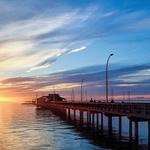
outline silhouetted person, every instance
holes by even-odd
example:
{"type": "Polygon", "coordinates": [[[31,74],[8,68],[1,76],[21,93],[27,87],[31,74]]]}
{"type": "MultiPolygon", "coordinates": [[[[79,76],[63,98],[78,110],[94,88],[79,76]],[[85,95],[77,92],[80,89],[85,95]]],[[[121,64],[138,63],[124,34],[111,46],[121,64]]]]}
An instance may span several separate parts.
{"type": "Polygon", "coordinates": [[[114,103],[114,100],[111,100],[111,103],[114,103]]]}
{"type": "Polygon", "coordinates": [[[91,98],[90,102],[93,102],[93,99],[91,98]]]}

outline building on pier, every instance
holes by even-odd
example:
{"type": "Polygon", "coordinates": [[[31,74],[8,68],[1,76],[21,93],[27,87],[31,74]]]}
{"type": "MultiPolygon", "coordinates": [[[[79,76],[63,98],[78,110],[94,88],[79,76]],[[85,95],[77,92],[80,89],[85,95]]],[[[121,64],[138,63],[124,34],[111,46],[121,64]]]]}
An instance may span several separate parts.
{"type": "Polygon", "coordinates": [[[61,102],[65,101],[65,98],[62,97],[58,94],[50,94],[46,96],[44,96],[37,98],[37,100],[36,104],[39,105],[44,105],[49,104],[49,103],[54,101],[55,102],[61,102]]]}

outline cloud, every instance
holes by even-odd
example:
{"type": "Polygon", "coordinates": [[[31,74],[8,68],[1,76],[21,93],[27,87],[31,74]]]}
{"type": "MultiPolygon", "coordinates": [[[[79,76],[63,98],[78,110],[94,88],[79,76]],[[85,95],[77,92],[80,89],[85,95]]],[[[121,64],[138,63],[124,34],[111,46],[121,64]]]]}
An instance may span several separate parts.
{"type": "Polygon", "coordinates": [[[49,66],[49,64],[43,64],[43,65],[31,68],[31,69],[26,72],[29,72],[41,69],[46,68],[50,67],[49,66]]]}
{"type": "Polygon", "coordinates": [[[75,53],[83,50],[87,48],[84,46],[82,46],[82,47],[74,49],[54,49],[53,51],[51,50],[50,52],[46,52],[46,54],[37,65],[32,67],[32,68],[27,71],[27,72],[31,72],[37,70],[47,68],[51,65],[56,61],[57,61],[58,58],[66,54],[75,53]]]}
{"type": "Polygon", "coordinates": [[[150,29],[150,18],[148,17],[146,18],[145,18],[142,20],[138,21],[135,23],[131,24],[129,28],[134,29],[150,29]]]}
{"type": "Polygon", "coordinates": [[[80,83],[60,83],[58,84],[45,86],[36,90],[36,92],[40,92],[44,91],[42,92],[49,91],[53,91],[55,87],[55,89],[61,91],[62,90],[63,91],[67,89],[69,89],[69,90],[73,88],[77,88],[80,87],[80,83]]]}
{"type": "MultiPolygon", "coordinates": [[[[18,3],[14,2],[4,4],[8,2],[3,1],[2,5],[8,6],[1,11],[5,17],[6,16],[15,10],[15,14],[18,14],[18,18],[13,17],[16,15],[11,17],[12,19],[8,19],[9,22],[6,21],[0,22],[1,29],[0,30],[0,69],[7,74],[8,71],[14,72],[14,74],[20,70],[26,72],[26,70],[31,72],[40,69],[45,68],[52,64],[61,56],[65,54],[73,53],[81,51],[86,49],[86,46],[82,46],[78,48],[73,48],[82,45],[86,45],[87,41],[96,38],[100,38],[113,35],[114,34],[123,31],[125,26],[128,27],[132,24],[136,22],[136,19],[143,21],[145,20],[143,12],[124,12],[119,14],[117,10],[103,10],[98,7],[100,6],[88,6],[81,10],[80,8],[68,9],[64,10],[63,7],[59,7],[59,12],[56,7],[51,10],[55,10],[52,14],[49,9],[47,9],[41,13],[33,13],[39,11],[35,8],[34,10],[30,11],[32,15],[25,14],[24,9],[13,7],[18,3]],[[74,43],[75,43],[73,47],[65,48],[74,43]],[[118,17],[117,21],[114,17],[118,17]],[[130,21],[127,20],[134,20],[130,21]]],[[[31,3],[25,2],[25,6],[21,5],[19,6],[23,8],[28,9],[33,7],[31,3]]],[[[43,8],[47,8],[44,3],[37,1],[38,6],[42,5],[43,8]]],[[[55,2],[53,4],[55,7],[55,2]]]]}
{"type": "Polygon", "coordinates": [[[68,13],[60,15],[53,17],[49,17],[41,16],[37,17],[37,16],[30,19],[17,21],[18,22],[13,22],[8,24],[1,28],[1,31],[0,40],[7,40],[20,39],[24,40],[29,39],[33,39],[38,36],[45,33],[50,32],[70,23],[71,23],[72,20],[71,19],[75,14],[75,12],[72,12],[68,13]]]}
{"type": "MultiPolygon", "coordinates": [[[[3,80],[0,81],[0,91],[5,93],[7,91],[11,91],[11,93],[16,93],[21,95],[26,96],[30,93],[31,95],[36,92],[42,92],[46,94],[47,93],[52,92],[54,87],[56,91],[61,93],[64,94],[74,88],[76,92],[76,95],[80,95],[80,89],[81,79],[83,79],[84,80],[83,85],[83,90],[87,89],[89,95],[102,96],[106,95],[105,94],[105,65],[94,65],[96,66],[91,66],[79,68],[72,70],[65,71],[49,74],[43,76],[23,77],[10,78],[3,80]]],[[[123,92],[127,92],[130,88],[132,95],[136,95],[137,99],[139,94],[140,98],[142,96],[149,95],[150,82],[150,78],[149,77],[145,78],[145,75],[149,75],[149,68],[150,68],[149,64],[145,64],[141,65],[136,65],[123,67],[116,65],[112,65],[112,67],[109,72],[109,83],[110,87],[113,87],[114,91],[114,95],[122,95],[123,92]],[[125,78],[132,79],[133,79],[133,75],[135,79],[138,78],[138,80],[125,80],[125,78]]]]}
{"type": "Polygon", "coordinates": [[[70,50],[69,54],[70,53],[74,53],[85,50],[86,48],[86,46],[82,46],[82,47],[76,49],[70,50]]]}
{"type": "MultiPolygon", "coordinates": [[[[21,69],[23,71],[27,70],[31,72],[31,71],[40,69],[48,67],[51,64],[56,61],[58,57],[68,53],[69,50],[64,47],[65,44],[66,46],[67,41],[63,37],[61,44],[56,43],[52,44],[51,41],[58,39],[61,40],[61,36],[57,37],[57,32],[58,34],[60,30],[64,30],[69,26],[71,27],[77,20],[82,23],[86,21],[90,17],[91,13],[86,12],[82,14],[79,15],[79,10],[75,9],[71,11],[65,11],[62,13],[56,13],[56,15],[50,15],[46,13],[46,12],[29,17],[18,19],[15,21],[10,21],[9,23],[5,24],[0,23],[1,28],[0,31],[0,61],[1,59],[0,65],[0,69],[7,73],[7,71],[16,72],[21,69]],[[43,43],[47,40],[47,44],[43,43]],[[52,35],[53,31],[55,34],[52,35]],[[46,35],[49,37],[44,37],[46,35]],[[85,18],[86,15],[86,20],[85,18]]],[[[68,48],[73,50],[73,47],[68,48]]],[[[84,48],[83,46],[81,49],[84,48]]],[[[22,10],[17,10],[20,11],[22,10]]]]}

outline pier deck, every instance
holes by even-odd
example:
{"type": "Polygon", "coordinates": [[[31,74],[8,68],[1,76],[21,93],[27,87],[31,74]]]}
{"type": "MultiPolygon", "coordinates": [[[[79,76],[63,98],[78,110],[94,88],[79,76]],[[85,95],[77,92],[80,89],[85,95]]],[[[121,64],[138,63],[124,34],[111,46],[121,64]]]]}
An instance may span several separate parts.
{"type": "Polygon", "coordinates": [[[47,107],[53,107],[59,109],[63,109],[61,108],[68,109],[79,110],[84,111],[88,111],[98,113],[104,113],[112,115],[121,116],[126,116],[130,118],[136,118],[142,120],[150,120],[150,103],[102,103],[95,103],[87,102],[89,103],[83,102],[53,102],[46,106],[47,107]]]}

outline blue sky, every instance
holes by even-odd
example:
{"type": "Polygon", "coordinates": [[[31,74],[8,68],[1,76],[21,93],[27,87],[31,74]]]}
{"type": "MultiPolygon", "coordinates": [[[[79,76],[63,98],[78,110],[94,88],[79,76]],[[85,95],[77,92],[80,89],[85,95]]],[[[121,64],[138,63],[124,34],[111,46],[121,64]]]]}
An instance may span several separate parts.
{"type": "MultiPolygon", "coordinates": [[[[128,0],[108,0],[87,0],[83,1],[63,0],[43,0],[28,0],[24,1],[16,0],[0,0],[1,9],[0,12],[0,70],[1,82],[0,86],[2,98],[3,97],[7,96],[6,92],[10,90],[12,91],[9,97],[20,97],[25,100],[27,93],[33,96],[36,91],[46,93],[52,90],[51,79],[57,90],[66,96],[71,88],[76,88],[77,92],[79,89],[79,84],[77,84],[81,79],[83,74],[87,74],[87,70],[83,70],[88,67],[94,72],[106,73],[103,72],[108,55],[113,52],[114,54],[110,61],[110,76],[113,71],[119,72],[121,73],[115,77],[117,78],[110,77],[110,83],[116,90],[116,95],[121,95],[125,91],[130,88],[134,89],[136,95],[142,96],[149,95],[149,91],[146,90],[149,84],[150,74],[149,62],[150,56],[150,50],[149,46],[150,40],[150,2],[147,0],[138,0],[134,1],[128,0]],[[69,78],[64,81],[62,75],[67,76],[65,72],[73,72],[80,70],[80,76],[77,76],[79,81],[73,81],[69,78]],[[46,83],[41,85],[39,80],[34,80],[34,86],[33,84],[33,78],[42,78],[46,83]],[[59,83],[51,74],[59,74],[59,83]],[[129,68],[133,68],[132,72],[128,71],[129,68]],[[123,68],[128,69],[125,71],[121,72],[123,68]],[[120,86],[125,88],[118,89],[120,86]],[[135,67],[140,68],[138,71],[135,67]],[[52,78],[47,78],[47,76],[52,78]]],[[[104,96],[104,85],[100,82],[104,82],[104,77],[98,78],[92,74],[94,78],[90,81],[86,80],[87,84],[86,89],[89,85],[93,84],[90,95],[95,96],[104,96]],[[102,84],[98,86],[95,83],[96,81],[102,84]]],[[[88,78],[87,76],[83,78],[88,78]]]]}

